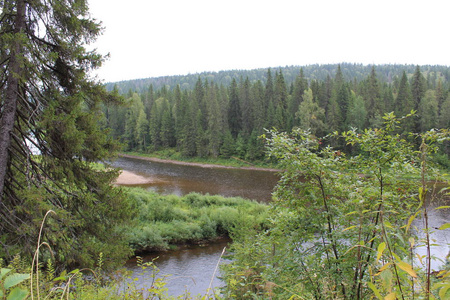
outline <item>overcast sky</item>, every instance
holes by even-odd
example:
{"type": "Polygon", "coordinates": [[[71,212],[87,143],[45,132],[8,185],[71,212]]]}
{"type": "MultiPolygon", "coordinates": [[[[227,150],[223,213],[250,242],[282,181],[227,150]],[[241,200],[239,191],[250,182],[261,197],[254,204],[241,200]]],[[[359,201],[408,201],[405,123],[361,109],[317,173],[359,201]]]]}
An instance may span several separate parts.
{"type": "Polygon", "coordinates": [[[89,0],[92,17],[102,21],[105,31],[95,44],[100,53],[110,53],[110,58],[98,72],[98,77],[106,82],[132,79],[235,69],[249,69],[296,65],[323,64],[344,62],[370,64],[433,64],[450,65],[449,8],[448,0],[417,1],[413,0],[297,0],[258,0],[128,0],[124,1],[98,0],[89,0]]]}

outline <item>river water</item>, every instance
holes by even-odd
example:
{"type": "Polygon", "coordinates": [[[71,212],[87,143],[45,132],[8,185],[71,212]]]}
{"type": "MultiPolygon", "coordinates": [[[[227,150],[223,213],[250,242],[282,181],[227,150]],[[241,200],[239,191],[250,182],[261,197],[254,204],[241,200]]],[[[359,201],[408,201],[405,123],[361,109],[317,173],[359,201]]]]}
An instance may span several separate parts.
{"type": "MultiPolygon", "coordinates": [[[[112,163],[112,166],[128,171],[147,179],[145,184],[130,184],[133,186],[137,186],[163,194],[173,194],[181,196],[193,192],[230,197],[238,196],[262,202],[270,202],[271,194],[279,178],[275,172],[241,169],[206,168],[148,161],[139,159],[121,157],[112,163]]],[[[188,247],[174,251],[155,253],[142,257],[145,262],[150,262],[155,259],[154,263],[160,270],[158,277],[170,275],[166,280],[170,295],[177,296],[188,292],[192,295],[205,294],[212,281],[212,289],[221,286],[222,282],[218,277],[221,272],[214,273],[218,262],[227,263],[221,257],[223,249],[228,246],[229,240],[223,240],[212,244],[188,247]]],[[[126,267],[133,271],[133,278],[137,278],[136,284],[138,288],[146,288],[152,281],[152,271],[148,269],[143,272],[136,264],[136,258],[127,262],[126,267]]]]}
{"type": "Polygon", "coordinates": [[[271,199],[271,194],[279,178],[275,172],[257,170],[241,169],[207,168],[167,163],[154,162],[138,159],[121,157],[113,163],[113,166],[132,172],[143,177],[148,178],[148,182],[144,184],[136,184],[133,186],[138,186],[164,194],[173,194],[181,196],[193,192],[230,197],[237,196],[262,202],[269,202],[271,199]]]}
{"type": "MultiPolygon", "coordinates": [[[[112,165],[149,179],[145,184],[133,184],[137,186],[163,194],[175,194],[180,196],[193,192],[216,194],[227,196],[238,196],[263,202],[270,202],[271,194],[279,178],[275,172],[235,169],[205,168],[201,167],[152,162],[144,160],[129,158],[120,158],[112,165]]],[[[222,283],[217,277],[220,273],[214,275],[214,271],[222,253],[224,247],[227,247],[229,241],[222,241],[214,244],[188,247],[174,251],[151,254],[143,257],[144,261],[151,261],[156,258],[155,264],[160,270],[159,276],[172,275],[166,279],[170,295],[178,296],[188,292],[192,295],[204,294],[208,288],[213,277],[212,287],[219,287],[222,283]]],[[[434,230],[431,237],[439,247],[432,247],[432,253],[443,260],[450,251],[450,228],[443,230],[434,230]]],[[[442,224],[450,223],[449,209],[429,209],[429,228],[438,229],[442,224]]],[[[151,283],[151,275],[149,271],[143,273],[136,265],[136,259],[127,262],[127,268],[133,270],[139,288],[144,288],[151,283]]],[[[439,201],[435,206],[450,205],[448,197],[439,201]]],[[[432,264],[432,269],[437,269],[443,263],[436,259],[432,264]]],[[[427,250],[423,247],[416,250],[419,255],[424,255],[427,250]]],[[[425,225],[418,221],[413,224],[420,230],[425,225]]]]}

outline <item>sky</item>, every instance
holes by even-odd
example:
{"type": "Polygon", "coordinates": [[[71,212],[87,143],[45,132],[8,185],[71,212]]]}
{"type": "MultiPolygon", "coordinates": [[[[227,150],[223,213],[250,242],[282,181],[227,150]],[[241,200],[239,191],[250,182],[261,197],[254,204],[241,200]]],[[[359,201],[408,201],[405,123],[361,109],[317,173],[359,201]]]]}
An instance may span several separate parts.
{"type": "Polygon", "coordinates": [[[97,0],[88,0],[92,17],[102,22],[104,33],[92,46],[103,54],[109,53],[110,57],[96,74],[101,81],[108,82],[162,76],[193,74],[208,71],[216,71],[237,69],[274,68],[282,66],[341,63],[383,64],[450,65],[448,0],[430,0],[426,1],[406,0],[274,0],[270,1],[260,0],[129,0],[125,1],[97,0]]]}

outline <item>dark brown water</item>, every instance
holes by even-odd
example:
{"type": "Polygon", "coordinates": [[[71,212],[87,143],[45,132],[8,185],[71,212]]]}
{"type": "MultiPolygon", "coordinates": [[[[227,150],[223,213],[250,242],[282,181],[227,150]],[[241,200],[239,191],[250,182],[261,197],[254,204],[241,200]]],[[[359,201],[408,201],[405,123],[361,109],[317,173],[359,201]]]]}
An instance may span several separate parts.
{"type": "Polygon", "coordinates": [[[148,178],[151,183],[139,185],[138,186],[164,194],[173,194],[181,196],[193,192],[230,197],[238,196],[263,202],[269,202],[271,199],[271,194],[278,180],[278,176],[275,172],[239,169],[206,168],[165,163],[152,162],[138,159],[126,158],[120,158],[112,164],[114,166],[148,178]]]}

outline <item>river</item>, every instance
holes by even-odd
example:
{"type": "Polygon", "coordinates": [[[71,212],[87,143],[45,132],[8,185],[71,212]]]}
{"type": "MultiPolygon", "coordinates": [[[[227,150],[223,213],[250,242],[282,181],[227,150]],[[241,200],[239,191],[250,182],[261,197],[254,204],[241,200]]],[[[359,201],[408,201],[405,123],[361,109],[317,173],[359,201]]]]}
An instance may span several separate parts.
{"type": "MultiPolygon", "coordinates": [[[[207,168],[148,161],[140,159],[120,157],[111,165],[139,176],[140,184],[128,184],[132,186],[137,186],[163,194],[173,194],[181,196],[193,192],[223,195],[229,197],[237,196],[262,202],[270,202],[271,194],[279,178],[275,172],[257,170],[239,169],[207,168]]],[[[160,269],[158,276],[172,275],[167,278],[167,286],[170,295],[177,296],[188,292],[192,295],[204,294],[212,281],[212,288],[219,287],[223,282],[216,276],[220,276],[220,272],[214,275],[214,271],[220,259],[222,264],[227,262],[221,258],[223,248],[228,246],[229,240],[224,240],[214,244],[187,247],[173,251],[149,254],[143,257],[145,262],[149,262],[156,258],[155,265],[160,269]]],[[[133,278],[137,278],[136,285],[140,288],[145,288],[152,280],[152,273],[147,269],[144,273],[136,264],[136,258],[127,262],[126,267],[133,271],[133,278]]]]}
{"type": "Polygon", "coordinates": [[[181,196],[193,192],[230,197],[237,196],[262,202],[269,202],[271,199],[271,194],[279,178],[276,172],[272,172],[259,170],[243,169],[207,168],[196,166],[174,164],[168,163],[154,162],[140,159],[120,157],[112,165],[131,172],[149,180],[145,183],[133,184],[132,185],[155,191],[161,194],[173,194],[181,196]]]}
{"type": "MultiPolygon", "coordinates": [[[[139,159],[121,157],[112,165],[133,173],[144,179],[142,183],[131,185],[138,186],[164,194],[184,195],[193,192],[216,194],[227,196],[238,196],[263,202],[270,202],[271,194],[279,178],[277,174],[273,172],[255,170],[208,168],[147,161],[139,159]]],[[[184,294],[186,291],[193,295],[205,293],[210,284],[211,278],[213,278],[212,287],[217,287],[221,285],[221,281],[213,274],[224,247],[227,247],[229,241],[220,241],[222,242],[208,245],[194,246],[168,252],[156,253],[143,257],[145,261],[151,261],[156,258],[155,263],[160,270],[159,276],[171,275],[167,280],[167,286],[171,295],[176,296],[184,294]]],[[[450,228],[445,230],[434,230],[432,237],[440,247],[432,247],[433,254],[438,257],[444,259],[450,250],[450,228]]],[[[430,228],[439,228],[442,224],[450,223],[448,209],[437,210],[429,209],[430,228]]],[[[134,272],[139,288],[144,288],[151,280],[151,274],[142,272],[136,265],[136,259],[127,262],[127,267],[134,272]]],[[[437,206],[450,204],[449,198],[436,203],[437,206]]],[[[433,261],[432,268],[437,269],[443,262],[433,261]]],[[[425,247],[416,249],[419,255],[425,255],[425,247]]],[[[422,222],[414,222],[418,229],[423,228],[422,222]]]]}

